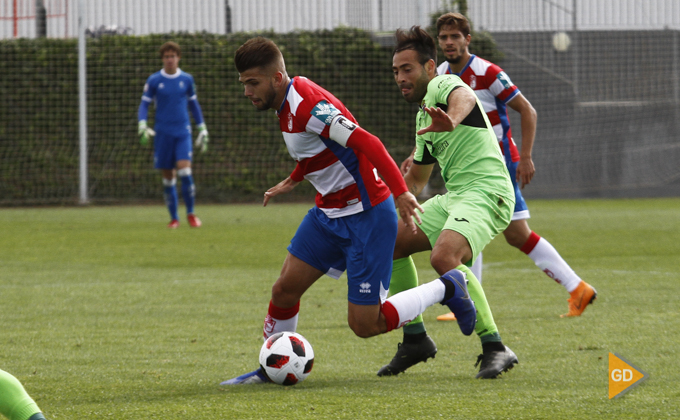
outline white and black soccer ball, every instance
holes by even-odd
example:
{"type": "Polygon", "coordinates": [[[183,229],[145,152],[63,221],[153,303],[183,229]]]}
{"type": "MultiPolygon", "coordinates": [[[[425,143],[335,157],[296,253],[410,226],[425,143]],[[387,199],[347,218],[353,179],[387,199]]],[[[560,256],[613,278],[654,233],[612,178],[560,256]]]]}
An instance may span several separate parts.
{"type": "Polygon", "coordinates": [[[293,385],[304,380],[310,373],[312,369],[314,361],[314,353],[312,347],[309,343],[302,335],[292,332],[281,332],[271,336],[266,340],[261,349],[259,357],[259,362],[265,375],[273,382],[280,385],[293,385]]]}

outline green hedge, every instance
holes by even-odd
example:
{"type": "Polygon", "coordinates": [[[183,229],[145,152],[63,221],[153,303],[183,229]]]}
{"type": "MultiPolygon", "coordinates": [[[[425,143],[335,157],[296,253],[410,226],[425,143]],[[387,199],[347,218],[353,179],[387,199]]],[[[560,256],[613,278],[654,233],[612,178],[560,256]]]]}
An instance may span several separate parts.
{"type": "MultiPolygon", "coordinates": [[[[136,134],[137,111],[146,77],[163,67],[157,51],[162,42],[173,39],[182,46],[181,68],[195,76],[200,103],[211,135],[210,153],[195,155],[194,170],[200,200],[221,202],[259,199],[264,191],[287,176],[295,165],[287,153],[274,112],[257,112],[244,96],[233,62],[234,51],[253,34],[212,35],[179,33],[138,37],[110,36],[87,40],[88,155],[89,193],[93,202],[106,202],[160,199],[160,177],[152,167],[152,148],[139,146],[136,134]]],[[[0,92],[3,96],[0,153],[0,204],[67,203],[76,201],[78,196],[78,122],[77,43],[73,40],[36,39],[0,42],[0,92]]],[[[399,162],[412,148],[414,108],[402,99],[391,74],[391,49],[378,46],[367,32],[353,29],[337,29],[332,31],[299,32],[287,34],[264,33],[280,46],[286,59],[288,74],[306,76],[332,92],[348,106],[362,126],[380,137],[399,162]]],[[[292,196],[313,196],[313,189],[308,185],[301,185],[292,196]]],[[[149,117],[153,121],[153,105],[149,117]]]]}

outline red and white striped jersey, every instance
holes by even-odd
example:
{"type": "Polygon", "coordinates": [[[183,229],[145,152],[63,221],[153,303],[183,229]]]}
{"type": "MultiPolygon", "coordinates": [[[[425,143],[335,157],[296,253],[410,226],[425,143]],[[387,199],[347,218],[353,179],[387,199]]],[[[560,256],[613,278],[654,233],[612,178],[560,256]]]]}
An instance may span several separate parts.
{"type": "Polygon", "coordinates": [[[306,78],[297,76],[293,78],[289,84],[285,100],[277,113],[280,122],[280,126],[289,154],[299,163],[290,178],[299,183],[303,178],[309,181],[317,190],[316,205],[330,218],[346,216],[364,211],[380,203],[389,197],[391,193],[388,187],[379,176],[375,168],[364,154],[351,148],[343,146],[329,138],[330,115],[336,116],[341,114],[346,118],[356,124],[356,120],[344,104],[332,94],[306,78]]]}
{"type": "Polygon", "coordinates": [[[518,162],[520,157],[516,145],[513,141],[507,107],[507,103],[520,93],[519,89],[512,82],[506,73],[499,66],[472,54],[469,61],[460,73],[453,73],[450,68],[449,63],[445,61],[438,66],[437,71],[438,75],[447,74],[456,74],[468,85],[474,90],[482,105],[497,137],[506,161],[518,162]]]}

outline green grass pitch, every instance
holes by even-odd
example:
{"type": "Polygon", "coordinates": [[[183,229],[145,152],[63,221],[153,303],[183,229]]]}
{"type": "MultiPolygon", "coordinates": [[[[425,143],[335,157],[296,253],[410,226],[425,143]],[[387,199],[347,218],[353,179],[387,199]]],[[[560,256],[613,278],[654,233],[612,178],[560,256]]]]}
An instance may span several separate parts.
{"type": "MultiPolygon", "coordinates": [[[[177,231],[166,230],[167,215],[163,206],[0,209],[0,367],[18,377],[50,419],[435,419],[680,419],[680,199],[625,200],[531,201],[530,227],[550,241],[580,276],[597,288],[600,297],[579,319],[558,318],[567,308],[567,292],[543,274],[528,258],[497,237],[485,250],[483,284],[504,341],[516,352],[521,363],[498,380],[475,380],[474,362],[481,349],[477,337],[463,337],[455,324],[434,321],[445,309],[438,305],[425,311],[426,327],[439,346],[437,357],[394,378],[378,378],[375,372],[392,357],[403,334],[399,331],[368,339],[356,338],[346,324],[346,282],[324,277],[303,298],[298,331],[311,341],[317,356],[313,372],[305,382],[289,388],[272,385],[220,387],[219,382],[255,368],[271,286],[279,272],[289,240],[309,205],[272,203],[266,208],[257,205],[197,206],[205,226],[192,231],[184,220],[177,231]],[[648,373],[649,379],[619,399],[608,400],[608,352],[617,353],[648,373]]],[[[415,257],[422,283],[436,278],[425,252],[415,257]]]]}

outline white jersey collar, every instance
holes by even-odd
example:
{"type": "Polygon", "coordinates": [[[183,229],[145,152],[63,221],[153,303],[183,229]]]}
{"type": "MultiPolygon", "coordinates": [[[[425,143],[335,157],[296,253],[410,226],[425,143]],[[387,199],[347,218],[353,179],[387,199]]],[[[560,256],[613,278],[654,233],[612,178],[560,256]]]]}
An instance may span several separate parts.
{"type": "Polygon", "coordinates": [[[175,74],[169,74],[163,69],[160,70],[161,75],[165,77],[170,79],[174,79],[180,76],[182,72],[180,68],[178,68],[175,74]]]}

